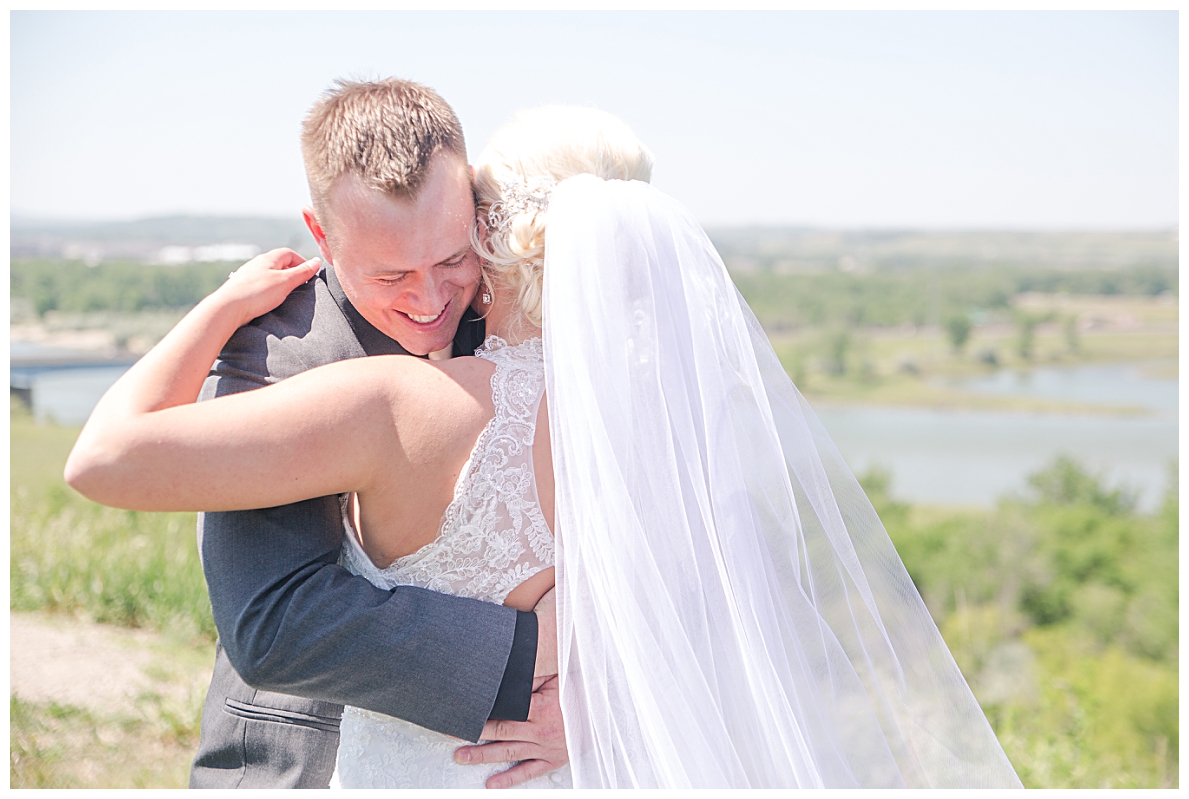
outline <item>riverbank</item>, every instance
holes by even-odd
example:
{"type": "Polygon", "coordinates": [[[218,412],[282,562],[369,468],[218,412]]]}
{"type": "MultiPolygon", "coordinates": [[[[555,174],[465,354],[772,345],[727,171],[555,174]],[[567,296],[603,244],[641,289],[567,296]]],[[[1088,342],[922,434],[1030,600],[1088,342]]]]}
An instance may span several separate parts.
{"type": "Polygon", "coordinates": [[[963,389],[963,384],[1005,371],[1020,374],[1047,368],[1069,368],[1123,362],[1149,364],[1151,377],[1176,379],[1179,348],[1179,311],[1175,297],[1028,295],[1017,297],[1018,312],[1055,320],[1037,323],[1025,334],[1020,326],[1001,322],[972,325],[961,349],[955,349],[950,336],[939,326],[820,328],[769,332],[773,347],[800,390],[816,406],[866,405],[1029,413],[1134,415],[1146,413],[1139,404],[1063,401],[1025,394],[984,394],[963,389]]]}

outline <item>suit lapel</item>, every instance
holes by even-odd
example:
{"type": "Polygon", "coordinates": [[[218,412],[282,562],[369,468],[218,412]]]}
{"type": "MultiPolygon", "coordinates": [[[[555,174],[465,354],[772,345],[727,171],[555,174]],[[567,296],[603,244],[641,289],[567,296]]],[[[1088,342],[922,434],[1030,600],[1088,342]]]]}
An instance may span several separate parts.
{"type": "Polygon", "coordinates": [[[474,355],[475,350],[482,344],[485,338],[485,320],[477,315],[472,309],[468,308],[464,313],[455,336],[453,352],[454,357],[474,355]]]}

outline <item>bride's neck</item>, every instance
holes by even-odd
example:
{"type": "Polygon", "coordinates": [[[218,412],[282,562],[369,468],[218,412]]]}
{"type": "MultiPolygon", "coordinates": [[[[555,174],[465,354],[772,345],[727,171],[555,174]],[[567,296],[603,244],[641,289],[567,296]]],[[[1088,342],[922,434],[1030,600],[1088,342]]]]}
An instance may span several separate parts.
{"type": "Polygon", "coordinates": [[[528,339],[541,336],[541,330],[525,318],[519,311],[515,295],[505,290],[497,289],[493,293],[492,302],[488,305],[482,304],[481,300],[476,300],[475,310],[485,318],[486,336],[496,335],[511,345],[518,344],[528,339]]]}

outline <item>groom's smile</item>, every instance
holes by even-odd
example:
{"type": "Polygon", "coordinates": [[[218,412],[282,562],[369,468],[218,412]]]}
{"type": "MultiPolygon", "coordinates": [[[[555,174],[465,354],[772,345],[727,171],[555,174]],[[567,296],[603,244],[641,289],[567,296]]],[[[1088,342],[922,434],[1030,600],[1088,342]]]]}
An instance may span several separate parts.
{"type": "Polygon", "coordinates": [[[436,313],[430,314],[417,314],[399,311],[397,313],[408,318],[416,330],[426,335],[444,325],[451,317],[449,313],[455,301],[449,300],[445,306],[436,313]]]}
{"type": "Polygon", "coordinates": [[[441,152],[434,159],[418,192],[411,197],[394,196],[366,186],[355,175],[344,176],[331,190],[325,219],[316,219],[312,209],[305,209],[307,222],[327,261],[331,263],[349,300],[365,319],[413,354],[423,355],[450,347],[462,315],[475,296],[480,276],[478,258],[470,247],[470,231],[475,216],[469,169],[461,157],[441,152]]]}
{"type": "Polygon", "coordinates": [[[441,314],[441,311],[440,313],[430,316],[416,316],[411,314],[407,314],[413,321],[424,325],[429,324],[437,320],[441,314]]]}

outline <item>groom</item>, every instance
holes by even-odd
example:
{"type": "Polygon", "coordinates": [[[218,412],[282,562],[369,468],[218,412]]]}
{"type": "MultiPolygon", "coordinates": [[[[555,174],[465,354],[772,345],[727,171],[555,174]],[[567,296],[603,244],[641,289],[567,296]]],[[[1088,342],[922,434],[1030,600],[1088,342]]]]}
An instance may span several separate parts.
{"type": "MultiPolygon", "coordinates": [[[[553,608],[543,602],[536,614],[408,586],[385,592],[337,565],[343,532],[339,497],[325,497],[272,509],[202,514],[199,519],[200,548],[218,634],[215,670],[203,712],[201,742],[191,773],[191,787],[326,787],[333,772],[343,703],[391,715],[461,739],[494,743],[460,749],[456,759],[469,763],[524,761],[489,781],[489,787],[510,787],[567,762],[554,679],[534,692],[534,678],[557,674],[553,608]]],[[[471,353],[483,340],[483,324],[469,308],[480,279],[478,259],[469,246],[474,204],[461,127],[451,108],[432,89],[392,79],[369,83],[341,82],[316,103],[302,126],[303,152],[313,203],[303,214],[328,266],[271,313],[240,329],[227,345],[203,388],[203,399],[256,388],[328,362],[377,354],[404,354],[442,358],[471,353]]],[[[318,464],[279,464],[270,479],[282,479],[286,470],[318,468],[318,464]]]]}

